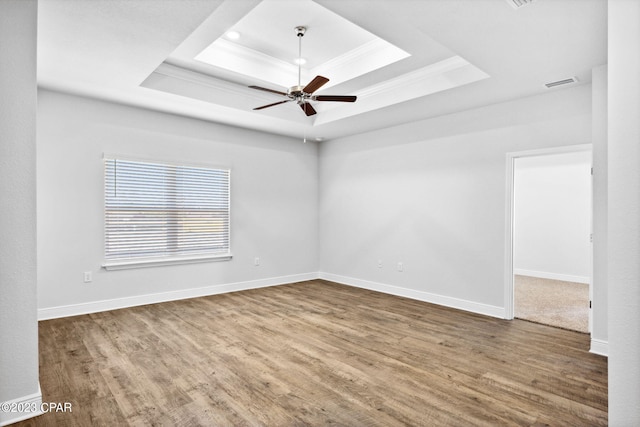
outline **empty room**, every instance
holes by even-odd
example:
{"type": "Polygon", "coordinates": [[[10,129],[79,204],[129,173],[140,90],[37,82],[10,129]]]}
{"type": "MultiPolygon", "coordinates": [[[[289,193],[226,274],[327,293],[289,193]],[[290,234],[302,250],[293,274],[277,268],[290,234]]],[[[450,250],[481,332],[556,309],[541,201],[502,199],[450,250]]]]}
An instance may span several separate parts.
{"type": "Polygon", "coordinates": [[[640,135],[640,1],[627,0],[0,0],[0,426],[85,426],[89,425],[246,426],[340,425],[353,426],[640,425],[640,135]],[[546,322],[544,313],[557,303],[576,323],[546,322]],[[555,292],[561,287],[581,290],[573,309],[555,292]],[[522,315],[522,282],[536,299],[522,315]],[[524,187],[533,188],[536,198],[523,196],[524,187]]]}

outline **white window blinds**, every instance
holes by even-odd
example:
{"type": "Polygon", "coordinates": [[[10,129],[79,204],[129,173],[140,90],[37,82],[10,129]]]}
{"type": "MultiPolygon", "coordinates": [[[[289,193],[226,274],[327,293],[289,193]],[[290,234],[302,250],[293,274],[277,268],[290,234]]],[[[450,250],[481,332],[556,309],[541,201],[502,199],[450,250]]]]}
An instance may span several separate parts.
{"type": "Polygon", "coordinates": [[[228,255],[230,251],[230,170],[225,170],[105,158],[105,260],[132,260],[146,258],[184,258],[207,255],[228,255]]]}

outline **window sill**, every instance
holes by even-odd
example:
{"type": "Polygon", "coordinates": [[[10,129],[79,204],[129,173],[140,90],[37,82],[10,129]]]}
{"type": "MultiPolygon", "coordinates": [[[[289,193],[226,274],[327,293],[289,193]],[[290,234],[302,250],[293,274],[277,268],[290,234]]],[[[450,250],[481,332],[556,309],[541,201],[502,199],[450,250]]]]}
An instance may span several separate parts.
{"type": "Polygon", "coordinates": [[[182,264],[186,264],[221,261],[227,261],[232,259],[232,254],[224,254],[222,255],[192,256],[188,257],[155,258],[118,260],[104,262],[101,267],[108,271],[117,270],[152,267],[182,264]]]}

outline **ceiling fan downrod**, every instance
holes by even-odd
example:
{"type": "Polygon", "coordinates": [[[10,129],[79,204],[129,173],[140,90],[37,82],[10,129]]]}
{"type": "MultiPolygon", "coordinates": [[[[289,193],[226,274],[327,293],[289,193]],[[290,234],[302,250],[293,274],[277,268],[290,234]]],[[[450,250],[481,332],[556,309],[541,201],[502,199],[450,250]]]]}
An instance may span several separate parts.
{"type": "Polygon", "coordinates": [[[301,48],[302,38],[304,35],[306,31],[306,27],[302,26],[299,26],[295,27],[296,34],[298,38],[299,44],[298,68],[298,86],[301,87],[301,69],[302,61],[301,48]]]}

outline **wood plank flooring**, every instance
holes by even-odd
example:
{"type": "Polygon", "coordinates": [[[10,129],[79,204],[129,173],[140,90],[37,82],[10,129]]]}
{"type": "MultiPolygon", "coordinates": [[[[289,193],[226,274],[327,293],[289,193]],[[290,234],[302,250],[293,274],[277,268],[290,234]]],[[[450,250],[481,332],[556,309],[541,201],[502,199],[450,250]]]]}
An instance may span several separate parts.
{"type": "Polygon", "coordinates": [[[23,426],[144,426],[295,426],[314,425],[373,426],[513,426],[607,425],[607,359],[588,352],[589,335],[518,320],[505,321],[319,280],[40,322],[40,375],[44,402],[72,402],[72,412],[49,413],[17,424],[23,426]]]}

